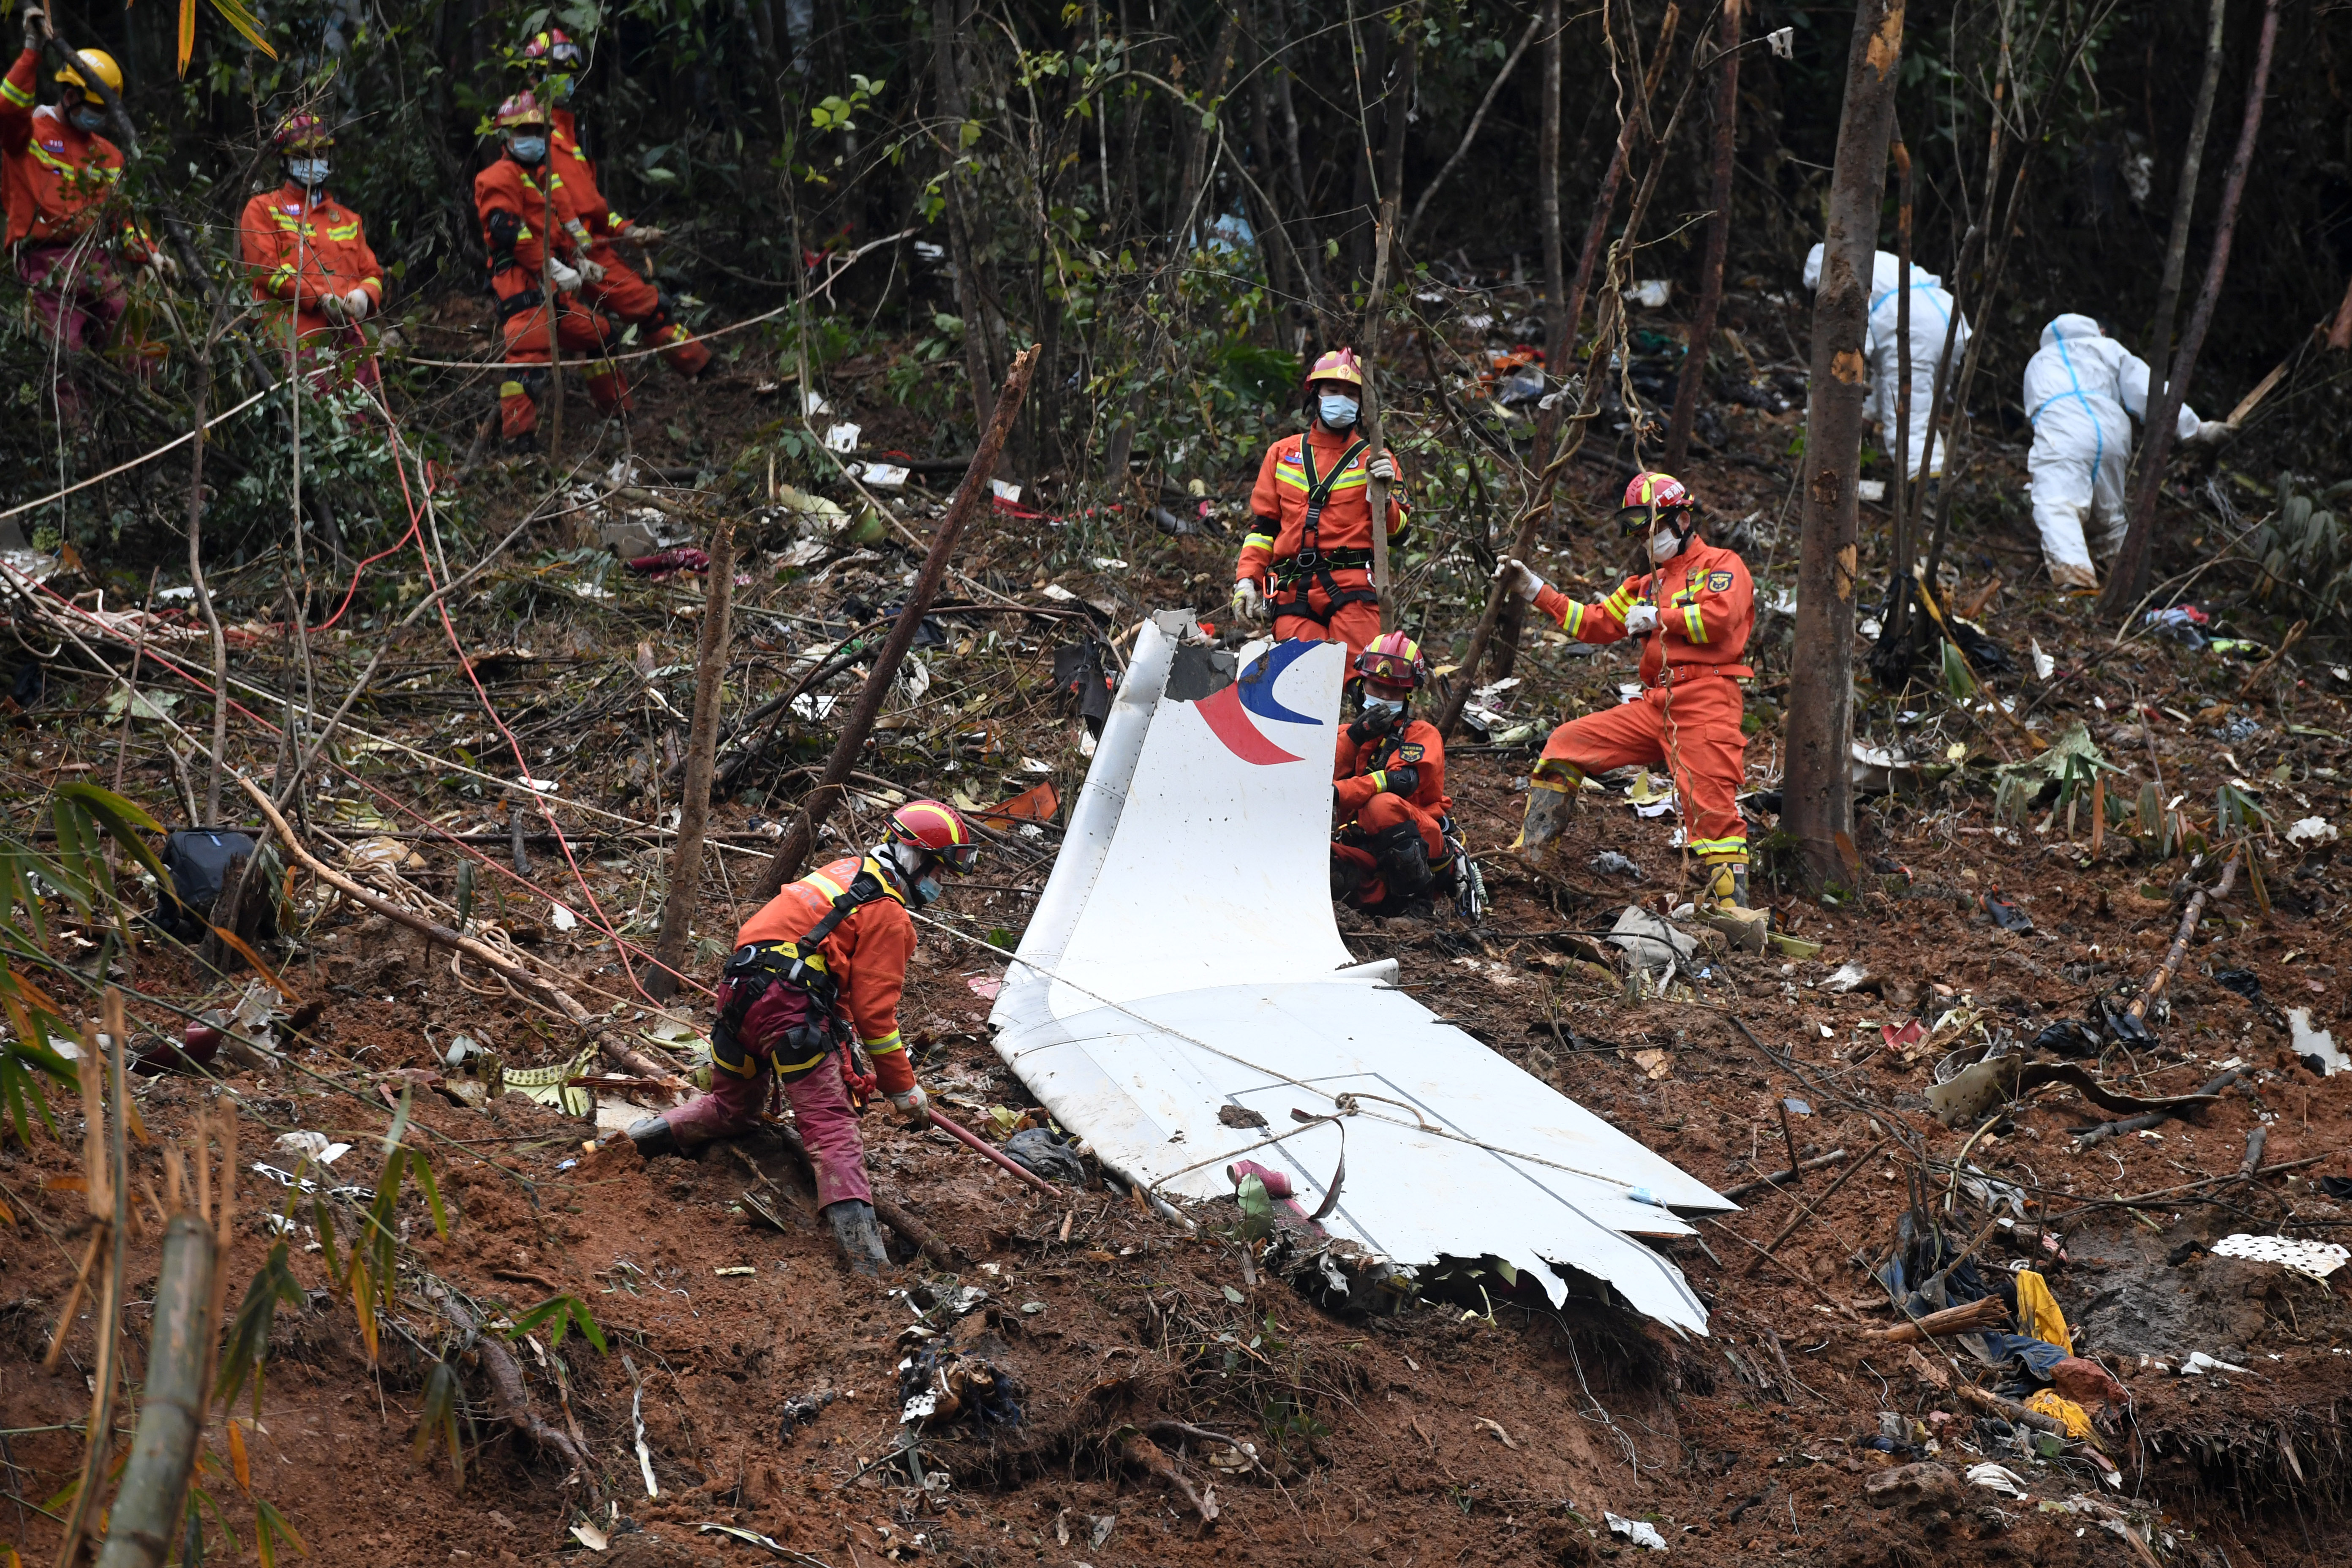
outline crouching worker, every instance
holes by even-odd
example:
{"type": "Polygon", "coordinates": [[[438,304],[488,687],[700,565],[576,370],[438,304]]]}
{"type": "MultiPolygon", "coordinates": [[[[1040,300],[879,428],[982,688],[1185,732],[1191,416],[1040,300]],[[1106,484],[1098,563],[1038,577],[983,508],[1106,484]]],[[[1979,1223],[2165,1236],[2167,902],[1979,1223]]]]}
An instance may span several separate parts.
{"type": "Polygon", "coordinates": [[[1444,741],[1434,725],[1409,715],[1410,702],[1430,673],[1418,644],[1401,631],[1379,636],[1354,661],[1363,691],[1361,714],[1343,729],[1335,747],[1332,897],[1367,914],[1428,916],[1435,889],[1454,891],[1454,869],[1446,835],[1444,741]]]}
{"type": "Polygon", "coordinates": [[[1751,579],[1739,555],[1700,539],[1696,505],[1677,479],[1646,471],[1630,482],[1619,517],[1622,533],[1644,538],[1652,571],[1629,577],[1608,597],[1593,605],[1576,605],[1515,559],[1503,562],[1496,575],[1580,641],[1604,645],[1630,636],[1643,638],[1641,699],[1571,720],[1553,731],[1532,774],[1523,828],[1513,848],[1532,860],[1560,833],[1568,804],[1589,773],[1637,764],[1666,764],[1693,851],[1706,871],[1698,906],[1735,928],[1742,939],[1760,948],[1766,917],[1748,907],[1748,836],[1736,798],[1744,777],[1743,697],[1737,679],[1753,675],[1742,658],[1755,619],[1751,579]]]}
{"type": "Polygon", "coordinates": [[[887,1261],[875,1218],[856,1120],[863,1098],[877,1084],[908,1126],[927,1125],[929,1109],[903,1046],[896,1014],[918,938],[909,913],[940,896],[940,873],[966,874],[977,858],[976,836],[954,809],[937,801],[919,799],[892,813],[887,837],[862,858],[838,860],[786,887],[741,928],[715,998],[713,1089],[682,1107],[631,1125],[627,1133],[643,1153],[676,1152],[754,1127],[776,1079],[815,1168],[818,1203],[855,1269],[874,1274],[887,1261]],[[849,1050],[853,1029],[874,1069],[870,1079],[858,1073],[849,1050]]]}

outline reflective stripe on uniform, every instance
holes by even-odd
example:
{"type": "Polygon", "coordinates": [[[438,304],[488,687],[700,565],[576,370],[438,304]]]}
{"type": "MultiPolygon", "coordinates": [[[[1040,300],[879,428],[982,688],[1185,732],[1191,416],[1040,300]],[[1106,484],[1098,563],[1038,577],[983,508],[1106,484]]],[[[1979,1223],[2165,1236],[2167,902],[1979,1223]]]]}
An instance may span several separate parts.
{"type": "Polygon", "coordinates": [[[860,1041],[869,1056],[884,1055],[902,1051],[904,1047],[901,1030],[895,1029],[888,1035],[877,1039],[860,1041]]]}
{"type": "Polygon", "coordinates": [[[1692,603],[1684,607],[1685,633],[1687,641],[1695,645],[1703,645],[1707,641],[1702,617],[1700,605],[1692,603]]]}
{"type": "Polygon", "coordinates": [[[1710,840],[1691,840],[1687,846],[1690,852],[1704,858],[1719,859],[1744,864],[1748,861],[1748,843],[1743,836],[1710,840]]]}
{"type": "Polygon", "coordinates": [[[0,78],[0,98],[20,108],[30,108],[35,100],[31,93],[16,86],[13,82],[0,78]]]}

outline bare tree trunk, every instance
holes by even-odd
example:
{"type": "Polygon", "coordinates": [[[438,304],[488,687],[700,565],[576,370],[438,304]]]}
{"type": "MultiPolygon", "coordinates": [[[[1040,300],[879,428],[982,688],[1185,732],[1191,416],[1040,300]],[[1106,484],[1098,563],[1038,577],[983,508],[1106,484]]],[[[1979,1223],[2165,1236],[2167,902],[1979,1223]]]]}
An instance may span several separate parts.
{"type": "Polygon", "coordinates": [[[925,561],[845,721],[824,774],[803,800],[801,812],[753,889],[761,901],[776,896],[787,879],[798,875],[814,843],[816,831],[838,803],[894,679],[945,575],[958,537],[972,513],[989,503],[991,477],[1037,364],[1039,352],[1034,345],[1015,357],[971,462],[946,514],[940,521],[925,561]]]}
{"type": "MultiPolygon", "coordinates": [[[[986,430],[992,422],[994,393],[988,353],[984,299],[979,284],[959,178],[951,167],[944,182],[950,253],[958,310],[962,319],[963,355],[971,392],[977,430],[986,430]]],[[[968,101],[958,62],[965,48],[961,13],[962,0],[932,0],[932,46],[935,88],[951,143],[947,155],[953,162],[953,143],[968,116],[968,101]]],[[[800,390],[804,408],[811,388],[804,384],[800,390]]]]}
{"type": "Polygon", "coordinates": [[[1911,275],[1914,202],[1912,161],[1901,130],[1898,114],[1891,118],[1889,156],[1897,173],[1897,382],[1895,389],[1895,479],[1892,495],[1895,524],[1893,552],[1900,559],[1907,559],[1911,550],[1906,529],[1906,482],[1909,477],[1909,436],[1911,427],[1913,361],[1910,333],[1912,304],[1911,275]]]}
{"type": "Polygon", "coordinates": [[[670,876],[655,950],[656,967],[646,978],[646,990],[658,1002],[676,994],[686,958],[691,922],[698,900],[723,678],[730,647],[734,522],[730,517],[719,522],[712,537],[705,608],[698,647],[698,678],[691,718],[687,770],[683,783],[678,835],[674,847],[670,876]]]}
{"type": "MultiPolygon", "coordinates": [[[[1490,109],[1539,30],[1547,28],[1557,38],[1559,23],[1557,3],[1552,3],[1532,18],[1491,82],[1468,123],[1455,151],[1424,187],[1402,229],[1399,241],[1408,255],[1427,205],[1469,153],[1490,109]]],[[[1547,87],[1548,104],[1557,100],[1556,88],[1547,87]]],[[[1556,204],[1557,175],[1548,182],[1556,204]]],[[[1557,132],[1547,133],[1547,139],[1556,146],[1557,132]]]]}
{"type": "Polygon", "coordinates": [[[2154,371],[2163,374],[2170,363],[2178,302],[2204,150],[2221,70],[2227,0],[2210,0],[2205,62],[2184,155],[2156,308],[2144,353],[2154,371]]]}
{"type": "Polygon", "coordinates": [[[1787,736],[1783,827],[1795,836],[1807,881],[1815,888],[1851,875],[1850,742],[1856,560],[1856,483],[1864,406],[1864,341],[1868,298],[1905,17],[1903,0],[1859,0],[1851,47],[1831,192],[1823,267],[1812,328],[1811,395],[1806,436],[1798,605],[1787,736]]]}
{"type": "MultiPolygon", "coordinates": [[[[1361,434],[1373,460],[1382,452],[1381,409],[1378,361],[1385,313],[1385,294],[1391,257],[1391,240],[1399,205],[1399,192],[1393,184],[1381,203],[1375,236],[1376,258],[1363,335],[1361,434]]],[[[1382,632],[1391,629],[1393,621],[1388,541],[1389,487],[1387,481],[1374,476],[1368,480],[1367,500],[1370,525],[1371,574],[1382,632]]],[[[1408,47],[1406,75],[1411,75],[1411,50],[1408,47]]]]}
{"type": "Polygon", "coordinates": [[[1385,142],[1381,174],[1381,227],[1375,237],[1376,250],[1394,247],[1393,218],[1400,206],[1403,179],[1403,163],[1411,110],[1416,89],[1421,9],[1415,5],[1402,14],[1402,55],[1395,68],[1396,82],[1383,99],[1383,127],[1385,142]]]}
{"type": "Polygon", "coordinates": [[[2099,603],[2102,615],[2112,620],[2122,617],[2147,590],[2156,510],[2163,475],[2176,438],[2175,425],[2228,268],[2236,219],[2258,137],[2278,26],[2280,0],[2267,0],[2238,144],[2226,173],[2209,263],[2196,304],[2158,397],[2151,401],[2144,427],[2140,484],[2135,495],[2129,528],[2099,603]]]}
{"type": "MultiPolygon", "coordinates": [[[[1286,58],[1274,73],[1275,98],[1281,115],[1285,169],[1289,178],[1305,243],[1301,248],[1310,296],[1310,310],[1317,320],[1318,332],[1328,333],[1331,299],[1322,268],[1322,247],[1313,222],[1313,208],[1300,150],[1299,128],[1292,88],[1293,70],[1286,58]]],[[[1291,39],[1287,10],[1281,0],[1273,0],[1282,53],[1289,49],[1291,39]]]]}
{"type": "Polygon", "coordinates": [[[213,734],[205,800],[205,819],[191,827],[220,826],[220,795],[227,731],[226,651],[225,636],[215,606],[207,588],[201,558],[202,522],[205,507],[204,471],[209,398],[212,378],[211,351],[218,331],[219,307],[196,368],[191,447],[191,470],[186,531],[191,581],[197,606],[211,634],[213,659],[213,734]]]}
{"type": "Polygon", "coordinates": [[[1678,472],[1686,461],[1697,404],[1705,387],[1706,369],[1721,299],[1733,197],[1738,110],[1738,90],[1744,0],[1725,0],[1714,107],[1713,163],[1710,183],[1710,218],[1702,267],[1699,299],[1691,329],[1662,462],[1666,471],[1678,472]]]}

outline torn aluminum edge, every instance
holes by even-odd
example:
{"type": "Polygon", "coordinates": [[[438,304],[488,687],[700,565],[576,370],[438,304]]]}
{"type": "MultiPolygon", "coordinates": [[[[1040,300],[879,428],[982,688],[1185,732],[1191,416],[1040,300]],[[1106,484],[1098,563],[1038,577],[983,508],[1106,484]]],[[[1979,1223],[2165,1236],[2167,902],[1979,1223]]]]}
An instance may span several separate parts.
{"type": "Polygon", "coordinates": [[[1496,1258],[1538,1279],[1556,1302],[1578,1276],[1604,1282],[1638,1311],[1704,1333],[1707,1314],[1676,1267],[1635,1237],[1691,1234],[1681,1215],[1727,1211],[1736,1205],[1397,990],[1394,960],[1357,963],[1339,937],[1328,893],[1330,782],[1345,649],[1339,644],[1252,645],[1237,661],[1203,645],[1189,614],[1167,611],[1146,622],[1074,805],[1064,845],[992,1014],[997,1053],[1046,1107],[1114,1172],[1156,1198],[1196,1201],[1230,1194],[1229,1162],[1254,1159],[1288,1176],[1304,1210],[1331,1203],[1325,1227],[1409,1272],[1450,1258],[1496,1258]]]}

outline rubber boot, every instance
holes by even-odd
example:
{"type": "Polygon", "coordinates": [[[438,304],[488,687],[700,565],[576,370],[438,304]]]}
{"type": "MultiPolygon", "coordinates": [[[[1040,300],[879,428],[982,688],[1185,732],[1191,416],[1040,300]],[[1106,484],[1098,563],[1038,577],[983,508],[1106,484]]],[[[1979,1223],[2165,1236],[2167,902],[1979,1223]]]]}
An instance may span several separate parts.
{"type": "Polygon", "coordinates": [[[1392,898],[1410,900],[1426,891],[1433,880],[1425,843],[1417,828],[1408,823],[1400,823],[1377,835],[1369,845],[1392,898]]]}
{"type": "Polygon", "coordinates": [[[1564,826],[1573,785],[1541,778],[1531,780],[1527,807],[1520,833],[1509,848],[1527,859],[1538,859],[1545,848],[1559,837],[1564,826]]]}
{"type": "Polygon", "coordinates": [[[1748,906],[1748,863],[1744,857],[1736,859],[1727,858],[1706,861],[1708,879],[1696,901],[1699,913],[1727,936],[1735,947],[1752,952],[1762,952],[1769,929],[1769,914],[1748,906]]]}
{"type": "Polygon", "coordinates": [[[684,1152],[666,1117],[657,1115],[633,1122],[626,1130],[626,1133],[640,1153],[647,1157],[664,1154],[680,1154],[684,1152]]]}
{"type": "Polygon", "coordinates": [[[832,1226],[835,1237],[853,1270],[861,1275],[878,1276],[889,1261],[871,1204],[863,1200],[845,1199],[828,1205],[822,1211],[832,1226]]]}

